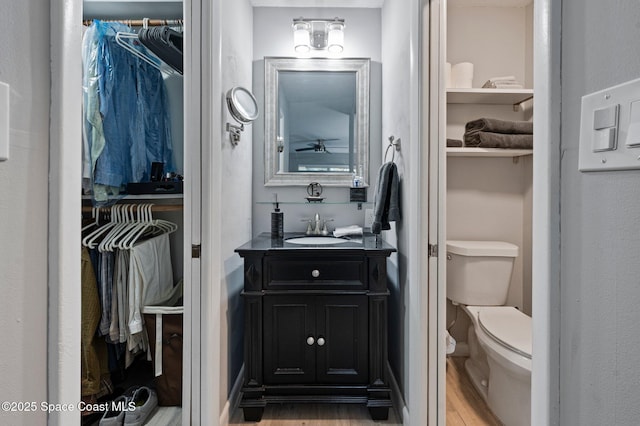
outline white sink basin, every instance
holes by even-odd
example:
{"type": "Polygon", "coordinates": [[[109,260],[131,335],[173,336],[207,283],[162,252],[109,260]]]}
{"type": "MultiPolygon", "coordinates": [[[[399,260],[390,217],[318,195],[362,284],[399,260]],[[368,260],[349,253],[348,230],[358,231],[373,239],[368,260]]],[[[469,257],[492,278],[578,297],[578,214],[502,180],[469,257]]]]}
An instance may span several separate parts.
{"type": "Polygon", "coordinates": [[[332,245],[349,242],[349,240],[347,240],[330,236],[306,236],[300,237],[291,238],[284,241],[294,244],[303,245],[332,245]]]}

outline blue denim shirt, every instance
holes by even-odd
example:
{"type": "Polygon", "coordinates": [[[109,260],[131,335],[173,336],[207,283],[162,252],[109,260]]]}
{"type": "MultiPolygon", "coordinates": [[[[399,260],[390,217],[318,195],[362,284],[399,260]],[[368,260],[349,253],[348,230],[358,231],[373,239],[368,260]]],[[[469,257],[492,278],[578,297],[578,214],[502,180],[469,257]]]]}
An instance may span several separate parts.
{"type": "MultiPolygon", "coordinates": [[[[170,129],[166,91],[160,71],[144,62],[117,44],[115,37],[117,32],[131,32],[131,28],[119,23],[95,21],[98,37],[98,67],[100,109],[106,145],[97,161],[94,176],[94,184],[120,187],[129,182],[148,181],[152,162],[160,161],[165,163],[165,171],[173,171],[170,129]]],[[[141,44],[135,48],[144,49],[141,44]]]]}

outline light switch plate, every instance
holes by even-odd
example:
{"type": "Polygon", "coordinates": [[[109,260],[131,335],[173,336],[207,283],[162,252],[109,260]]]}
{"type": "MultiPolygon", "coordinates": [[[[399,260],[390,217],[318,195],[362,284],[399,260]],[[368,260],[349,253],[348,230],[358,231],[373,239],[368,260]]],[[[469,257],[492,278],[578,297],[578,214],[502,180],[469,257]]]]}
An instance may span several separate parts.
{"type": "Polygon", "coordinates": [[[5,161],[9,159],[10,129],[10,87],[7,83],[0,82],[0,161],[5,161]]]}
{"type": "Polygon", "coordinates": [[[581,110],[579,154],[579,171],[619,170],[640,169],[640,145],[636,146],[629,145],[628,137],[630,130],[633,134],[634,129],[640,130],[640,115],[637,110],[639,104],[635,104],[632,115],[632,104],[640,100],[640,78],[610,88],[583,96],[581,110]]]}

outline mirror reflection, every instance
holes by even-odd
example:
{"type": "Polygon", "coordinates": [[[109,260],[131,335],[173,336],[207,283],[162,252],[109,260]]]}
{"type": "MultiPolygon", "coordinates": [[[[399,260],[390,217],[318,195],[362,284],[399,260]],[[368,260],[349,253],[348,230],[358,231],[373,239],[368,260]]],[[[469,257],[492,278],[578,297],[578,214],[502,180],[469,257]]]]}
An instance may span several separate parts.
{"type": "Polygon", "coordinates": [[[323,185],[350,186],[353,172],[362,177],[368,176],[369,115],[369,59],[323,59],[265,58],[265,185],[306,185],[311,181],[320,181],[323,185]]]}
{"type": "Polygon", "coordinates": [[[356,118],[356,82],[355,73],[348,73],[317,71],[303,72],[287,71],[279,73],[279,90],[278,101],[280,117],[278,124],[278,134],[282,141],[279,172],[352,173],[355,169],[353,153],[354,125],[356,118]]]}

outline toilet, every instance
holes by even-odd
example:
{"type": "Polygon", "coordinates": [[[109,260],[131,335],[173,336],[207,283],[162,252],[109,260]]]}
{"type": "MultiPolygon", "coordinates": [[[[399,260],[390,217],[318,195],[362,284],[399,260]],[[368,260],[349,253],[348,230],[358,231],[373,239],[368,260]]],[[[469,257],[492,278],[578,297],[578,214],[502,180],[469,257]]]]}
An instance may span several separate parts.
{"type": "Polygon", "coordinates": [[[498,241],[474,241],[448,240],[447,245],[447,297],[455,305],[460,305],[472,321],[468,333],[469,358],[465,363],[465,368],[472,382],[494,414],[506,425],[530,425],[531,371],[531,318],[514,307],[505,306],[515,259],[518,255],[518,247],[510,243],[498,241]]]}

